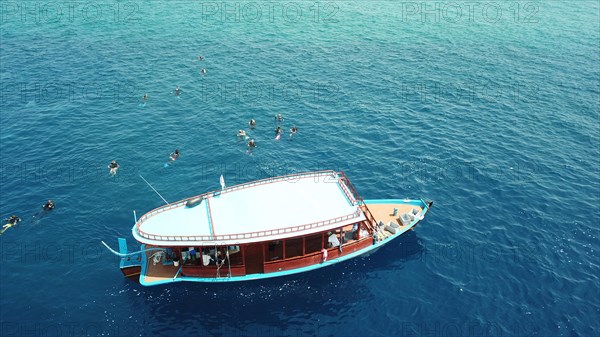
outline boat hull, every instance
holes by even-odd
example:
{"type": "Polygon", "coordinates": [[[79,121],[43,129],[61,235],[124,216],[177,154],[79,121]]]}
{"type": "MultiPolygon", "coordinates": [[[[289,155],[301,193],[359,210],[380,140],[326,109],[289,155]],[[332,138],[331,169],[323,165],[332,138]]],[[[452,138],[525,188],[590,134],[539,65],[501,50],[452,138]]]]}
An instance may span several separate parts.
{"type": "Polygon", "coordinates": [[[139,279],[141,272],[141,265],[137,265],[139,266],[132,266],[120,268],[125,277],[134,281],[139,281],[139,279]]]}

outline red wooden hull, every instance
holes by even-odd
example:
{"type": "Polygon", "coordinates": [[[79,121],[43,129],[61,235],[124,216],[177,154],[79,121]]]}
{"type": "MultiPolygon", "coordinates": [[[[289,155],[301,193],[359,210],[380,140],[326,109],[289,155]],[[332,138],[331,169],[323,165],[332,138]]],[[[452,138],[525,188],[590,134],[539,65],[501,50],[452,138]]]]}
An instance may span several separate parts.
{"type": "Polygon", "coordinates": [[[125,277],[135,281],[139,281],[139,277],[141,272],[141,266],[130,266],[126,267],[120,268],[125,277]]]}
{"type": "MultiPolygon", "coordinates": [[[[231,276],[243,276],[248,274],[261,273],[269,273],[300,268],[323,263],[323,252],[317,252],[283,260],[262,262],[262,268],[256,268],[256,265],[251,266],[247,265],[237,265],[229,267],[226,263],[218,271],[220,277],[226,277],[231,269],[231,276]]],[[[328,260],[333,259],[347,255],[371,246],[373,242],[372,238],[368,237],[355,242],[344,245],[342,251],[337,247],[327,249],[328,253],[328,260]]],[[[213,278],[217,276],[217,265],[202,266],[202,265],[193,264],[191,265],[182,265],[181,276],[209,278],[213,278]]],[[[262,245],[264,249],[268,249],[266,243],[262,245]]]]}

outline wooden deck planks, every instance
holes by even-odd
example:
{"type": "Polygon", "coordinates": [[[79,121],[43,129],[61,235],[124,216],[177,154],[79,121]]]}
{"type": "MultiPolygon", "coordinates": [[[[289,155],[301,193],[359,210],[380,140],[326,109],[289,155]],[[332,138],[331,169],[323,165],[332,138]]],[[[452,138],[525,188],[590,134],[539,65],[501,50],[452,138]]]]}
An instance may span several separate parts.
{"type": "Polygon", "coordinates": [[[390,221],[394,221],[401,227],[403,227],[402,223],[398,219],[401,214],[410,212],[414,208],[419,208],[422,212],[422,208],[417,206],[404,204],[369,204],[368,207],[374,217],[378,223],[381,221],[387,225],[390,221]],[[397,215],[395,217],[393,214],[394,207],[398,209],[397,215]]]}
{"type": "Polygon", "coordinates": [[[151,257],[154,251],[146,252],[145,254],[146,258],[147,270],[144,279],[145,282],[154,282],[163,280],[168,279],[172,279],[176,274],[179,268],[172,265],[163,265],[162,260],[158,263],[155,266],[151,257]]]}

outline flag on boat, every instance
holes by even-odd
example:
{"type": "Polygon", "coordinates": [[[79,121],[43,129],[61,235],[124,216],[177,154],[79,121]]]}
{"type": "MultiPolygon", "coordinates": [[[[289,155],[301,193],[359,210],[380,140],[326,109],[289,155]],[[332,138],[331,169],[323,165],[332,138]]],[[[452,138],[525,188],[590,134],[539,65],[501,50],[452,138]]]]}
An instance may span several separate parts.
{"type": "Polygon", "coordinates": [[[226,188],[225,187],[225,183],[223,175],[221,175],[220,178],[220,184],[222,189],[226,188]]]}

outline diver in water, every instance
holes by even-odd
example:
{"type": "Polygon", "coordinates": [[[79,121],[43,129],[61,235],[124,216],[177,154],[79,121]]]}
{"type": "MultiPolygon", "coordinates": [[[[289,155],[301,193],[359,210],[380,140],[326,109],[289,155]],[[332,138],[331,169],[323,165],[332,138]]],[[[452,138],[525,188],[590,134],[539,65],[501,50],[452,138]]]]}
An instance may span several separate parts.
{"type": "Polygon", "coordinates": [[[282,114],[278,114],[275,116],[275,120],[279,123],[283,122],[284,118],[283,118],[282,114]]]}
{"type": "Polygon", "coordinates": [[[17,223],[21,221],[21,220],[18,216],[14,215],[12,215],[12,216],[4,220],[7,222],[0,231],[0,235],[1,235],[7,230],[12,227],[14,227],[17,223]]]}
{"type": "Polygon", "coordinates": [[[276,130],[275,128],[275,132],[276,136],[281,134],[282,132],[282,128],[280,126],[277,126],[276,130]]]}
{"type": "Polygon", "coordinates": [[[237,134],[238,137],[244,137],[246,136],[246,132],[243,130],[239,130],[237,134]]]}
{"type": "Polygon", "coordinates": [[[201,74],[204,75],[207,73],[206,69],[204,68],[201,69],[201,74]]]}
{"type": "Polygon", "coordinates": [[[256,121],[253,119],[252,118],[249,122],[249,125],[252,130],[256,125],[256,121]]]}
{"type": "Polygon", "coordinates": [[[204,60],[204,57],[202,55],[198,55],[197,58],[198,61],[200,61],[204,60]]]}
{"type": "Polygon", "coordinates": [[[50,199],[42,206],[42,207],[44,211],[50,211],[54,209],[55,205],[54,201],[50,199]]]}
{"type": "Polygon", "coordinates": [[[108,166],[109,170],[109,172],[111,175],[115,175],[120,167],[120,165],[115,161],[117,160],[113,160],[108,166]]]}
{"type": "Polygon", "coordinates": [[[256,147],[256,143],[254,139],[249,139],[251,140],[247,143],[248,151],[251,153],[254,148],[256,147]]]}
{"type": "Polygon", "coordinates": [[[176,86],[175,90],[174,91],[174,92],[176,96],[180,96],[180,95],[182,91],[179,86],[176,86]]]}
{"type": "Polygon", "coordinates": [[[148,99],[148,95],[149,94],[145,93],[142,98],[142,99],[145,103],[148,99]]]}
{"type": "Polygon", "coordinates": [[[170,155],[170,160],[173,161],[177,160],[179,158],[180,154],[179,150],[177,149],[172,153],[170,155]]]}
{"type": "Polygon", "coordinates": [[[290,130],[290,140],[292,140],[293,136],[297,134],[298,130],[298,129],[294,124],[290,130]]]}
{"type": "Polygon", "coordinates": [[[19,222],[21,222],[21,218],[15,215],[12,215],[8,218],[4,220],[9,224],[15,225],[19,222]]]}

